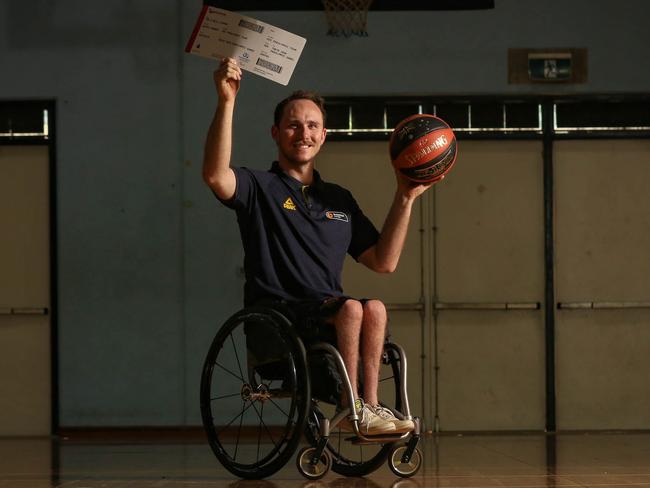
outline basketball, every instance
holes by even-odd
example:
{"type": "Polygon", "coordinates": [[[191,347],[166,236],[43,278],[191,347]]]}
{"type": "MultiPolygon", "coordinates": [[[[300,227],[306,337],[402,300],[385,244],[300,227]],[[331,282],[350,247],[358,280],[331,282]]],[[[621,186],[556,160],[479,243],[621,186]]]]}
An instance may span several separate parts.
{"type": "Polygon", "coordinates": [[[410,180],[420,183],[427,183],[439,180],[450,170],[456,160],[457,148],[456,140],[453,131],[448,124],[438,117],[427,114],[415,114],[401,121],[392,132],[389,144],[390,158],[394,167],[410,180]]]}

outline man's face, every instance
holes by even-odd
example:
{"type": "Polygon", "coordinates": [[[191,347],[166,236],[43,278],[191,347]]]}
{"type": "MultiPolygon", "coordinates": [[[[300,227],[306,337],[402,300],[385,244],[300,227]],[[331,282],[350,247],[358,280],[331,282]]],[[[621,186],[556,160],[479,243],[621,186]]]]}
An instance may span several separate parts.
{"type": "Polygon", "coordinates": [[[280,162],[299,166],[313,161],[325,140],[326,132],[324,126],[322,113],[316,104],[310,100],[304,99],[290,101],[285,107],[279,125],[272,126],[272,135],[278,147],[280,162]]]}

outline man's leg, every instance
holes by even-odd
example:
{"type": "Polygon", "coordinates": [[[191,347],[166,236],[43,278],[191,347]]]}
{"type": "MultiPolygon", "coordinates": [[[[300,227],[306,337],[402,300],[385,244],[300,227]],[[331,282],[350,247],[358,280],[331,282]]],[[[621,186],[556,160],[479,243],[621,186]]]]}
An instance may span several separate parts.
{"type": "MultiPolygon", "coordinates": [[[[359,346],[363,316],[363,308],[361,303],[357,300],[347,299],[336,314],[334,318],[334,324],[336,329],[337,345],[348,373],[355,398],[359,398],[358,389],[358,383],[357,379],[358,375],[359,346]]],[[[342,400],[343,404],[347,405],[347,399],[344,394],[342,400]]]]}
{"type": "Polygon", "coordinates": [[[378,300],[369,300],[363,304],[363,317],[361,327],[361,356],[363,363],[364,389],[364,400],[371,405],[378,405],[378,394],[377,396],[380,363],[385,339],[387,319],[386,309],[383,303],[378,300]]]}
{"type": "Polygon", "coordinates": [[[414,423],[410,420],[398,420],[390,410],[380,406],[377,394],[381,356],[383,352],[386,333],[387,315],[384,304],[378,300],[369,300],[363,306],[363,317],[361,334],[361,354],[364,367],[364,397],[374,413],[384,420],[393,423],[396,433],[408,432],[414,430],[414,423]]]}

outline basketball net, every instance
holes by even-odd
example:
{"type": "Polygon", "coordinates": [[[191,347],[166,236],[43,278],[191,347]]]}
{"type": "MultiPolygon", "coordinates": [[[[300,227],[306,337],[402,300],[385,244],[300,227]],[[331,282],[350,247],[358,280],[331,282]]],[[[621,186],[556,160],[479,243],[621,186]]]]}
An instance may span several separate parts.
{"type": "Polygon", "coordinates": [[[322,0],[327,21],[329,28],[327,35],[338,37],[342,36],[347,37],[354,35],[365,37],[368,36],[367,27],[367,14],[370,6],[373,0],[322,0]]]}

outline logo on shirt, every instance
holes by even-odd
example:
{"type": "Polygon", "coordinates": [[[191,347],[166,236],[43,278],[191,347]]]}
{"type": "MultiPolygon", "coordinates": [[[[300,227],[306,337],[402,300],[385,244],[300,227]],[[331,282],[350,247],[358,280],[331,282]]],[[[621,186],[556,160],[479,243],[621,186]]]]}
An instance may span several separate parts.
{"type": "Polygon", "coordinates": [[[331,220],[336,220],[344,222],[349,222],[348,216],[345,213],[336,211],[327,211],[325,214],[326,217],[331,220]]]}
{"type": "Polygon", "coordinates": [[[296,210],[296,206],[290,196],[285,201],[283,205],[283,208],[294,211],[296,210]]]}

